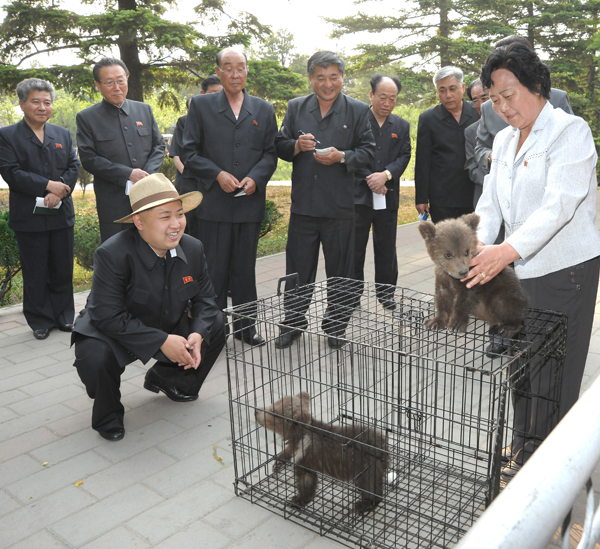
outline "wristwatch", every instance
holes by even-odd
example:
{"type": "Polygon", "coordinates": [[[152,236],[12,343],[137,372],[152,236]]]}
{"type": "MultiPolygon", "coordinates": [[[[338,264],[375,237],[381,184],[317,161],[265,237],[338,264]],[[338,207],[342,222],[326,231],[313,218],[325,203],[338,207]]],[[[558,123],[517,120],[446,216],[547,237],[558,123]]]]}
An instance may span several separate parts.
{"type": "Polygon", "coordinates": [[[339,162],[342,164],[345,164],[346,160],[346,153],[343,151],[341,151],[342,155],[342,157],[339,162]]]}
{"type": "Polygon", "coordinates": [[[391,172],[390,171],[386,169],[384,172],[385,173],[387,177],[387,181],[393,180],[392,179],[393,177],[391,172]]]}

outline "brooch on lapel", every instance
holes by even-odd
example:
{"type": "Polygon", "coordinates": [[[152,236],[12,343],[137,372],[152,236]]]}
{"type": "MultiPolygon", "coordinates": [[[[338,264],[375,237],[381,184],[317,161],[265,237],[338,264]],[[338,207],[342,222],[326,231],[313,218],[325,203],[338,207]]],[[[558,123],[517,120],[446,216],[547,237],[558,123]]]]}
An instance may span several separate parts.
{"type": "Polygon", "coordinates": [[[183,277],[183,281],[185,285],[186,284],[190,282],[193,282],[193,277],[189,276],[185,276],[187,277],[183,277]]]}
{"type": "Polygon", "coordinates": [[[143,126],[143,123],[140,121],[136,121],[136,125],[139,126],[143,126]]]}
{"type": "Polygon", "coordinates": [[[60,149],[64,148],[63,147],[62,144],[58,143],[55,143],[55,148],[60,149]]]}
{"type": "Polygon", "coordinates": [[[257,127],[258,124],[256,120],[253,120],[253,125],[256,125],[257,127]]]}
{"type": "Polygon", "coordinates": [[[391,135],[392,138],[396,139],[398,138],[397,134],[393,133],[391,135]]]}
{"type": "Polygon", "coordinates": [[[527,167],[528,163],[526,159],[524,162],[524,167],[527,167]]]}

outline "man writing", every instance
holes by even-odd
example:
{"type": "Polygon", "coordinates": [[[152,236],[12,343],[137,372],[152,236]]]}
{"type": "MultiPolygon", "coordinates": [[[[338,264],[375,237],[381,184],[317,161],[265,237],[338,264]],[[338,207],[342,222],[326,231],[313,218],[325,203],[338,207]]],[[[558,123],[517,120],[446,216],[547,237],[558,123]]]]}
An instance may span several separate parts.
{"type": "Polygon", "coordinates": [[[186,221],[185,212],[196,207],[202,199],[201,193],[193,192],[179,196],[173,185],[160,173],[144,178],[134,185],[129,196],[133,213],[118,221],[128,228],[100,246],[95,252],[92,288],[85,308],[76,321],[72,341],[75,346],[75,365],[89,396],[94,399],[92,426],[104,438],[113,442],[124,437],[124,408],[120,401],[120,377],[126,365],[139,358],[144,364],[154,357],[157,361],[146,373],[144,387],[153,392],[162,392],[173,401],[186,402],[196,400],[200,389],[224,345],[222,318],[208,274],[202,243],[184,233],[186,221]]]}
{"type": "MultiPolygon", "coordinates": [[[[215,69],[223,87],[219,93],[199,95],[192,99],[181,145],[181,161],[185,167],[182,176],[182,186],[190,179],[193,184],[201,186],[204,194],[203,202],[196,211],[198,222],[198,238],[204,243],[210,273],[218,298],[219,309],[227,307],[227,295],[230,290],[233,306],[256,302],[257,298],[255,268],[260,226],[265,214],[265,188],[278,163],[274,143],[277,125],[273,107],[264,100],[249,95],[245,89],[248,70],[245,54],[234,49],[228,48],[219,52],[215,69]]],[[[266,341],[257,333],[253,319],[255,307],[251,305],[246,309],[245,319],[234,322],[234,336],[253,346],[263,345],[266,341]]]]}
{"type": "Polygon", "coordinates": [[[446,66],[435,73],[433,80],[440,103],[419,116],[416,151],[415,170],[415,202],[418,213],[423,215],[427,210],[435,223],[448,218],[455,218],[473,211],[473,201],[474,187],[465,168],[465,129],[480,118],[473,106],[463,99],[465,88],[462,71],[458,67],[446,66]]]}
{"type": "Polygon", "coordinates": [[[78,113],[76,118],[78,151],[83,167],[94,176],[94,189],[102,242],[122,230],[122,226],[112,222],[132,212],[127,194],[131,185],[150,174],[158,172],[164,158],[165,144],[149,105],[127,99],[129,71],[120,59],[106,58],[98,62],[93,69],[95,85],[104,98],[101,102],[78,113]]]}
{"type": "MultiPolygon", "coordinates": [[[[277,153],[284,161],[293,162],[292,181],[292,200],[286,252],[286,274],[298,273],[300,286],[315,282],[319,249],[322,242],[328,277],[352,278],[354,271],[354,181],[356,172],[373,161],[375,146],[370,124],[368,106],[342,93],[345,65],[343,59],[332,52],[323,51],[315,53],[308,61],[307,70],[313,94],[291,100],[276,140],[277,153]]],[[[289,347],[307,325],[306,313],[312,297],[312,291],[302,287],[298,292],[292,291],[292,282],[286,284],[285,314],[284,325],[276,342],[278,348],[289,347]]],[[[322,327],[327,334],[329,347],[338,348],[343,345],[342,337],[349,319],[348,307],[339,302],[336,288],[328,287],[328,307],[322,327]]]]}

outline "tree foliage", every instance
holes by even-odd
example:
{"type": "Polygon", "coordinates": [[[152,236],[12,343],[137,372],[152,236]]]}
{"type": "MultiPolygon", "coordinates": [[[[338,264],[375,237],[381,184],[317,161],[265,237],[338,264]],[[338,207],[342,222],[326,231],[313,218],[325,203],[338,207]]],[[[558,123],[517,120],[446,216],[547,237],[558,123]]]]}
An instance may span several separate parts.
{"type": "MultiPolygon", "coordinates": [[[[20,80],[34,75],[48,80],[76,95],[92,94],[94,89],[91,67],[96,61],[105,56],[115,54],[115,49],[130,71],[128,98],[142,101],[145,94],[164,91],[167,84],[175,88],[193,84],[197,79],[212,73],[216,54],[221,48],[236,45],[248,46],[252,38],[262,38],[271,31],[248,12],[229,16],[224,0],[201,0],[195,10],[198,20],[190,23],[175,23],[163,17],[167,7],[175,4],[175,0],[84,0],[84,3],[101,5],[104,9],[99,14],[83,15],[61,8],[59,0],[14,0],[5,6],[6,16],[0,28],[0,90],[11,91],[20,80]],[[63,50],[76,53],[81,62],[74,65],[55,65],[40,71],[23,68],[28,59],[44,53],[55,53],[63,50]],[[200,23],[216,24],[224,30],[223,35],[211,36],[200,31],[200,23]]],[[[173,99],[167,93],[165,100],[173,99]]]]}

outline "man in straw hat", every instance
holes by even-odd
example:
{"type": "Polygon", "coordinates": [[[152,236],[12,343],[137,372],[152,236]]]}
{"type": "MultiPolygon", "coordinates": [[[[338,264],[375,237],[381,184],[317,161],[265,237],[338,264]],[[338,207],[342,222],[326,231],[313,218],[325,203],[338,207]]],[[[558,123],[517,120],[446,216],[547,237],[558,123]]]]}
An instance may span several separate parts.
{"type": "Polygon", "coordinates": [[[197,207],[203,195],[196,191],[181,195],[163,174],[153,174],[144,178],[133,186],[129,195],[133,213],[115,222],[133,224],[129,230],[122,231],[101,245],[95,253],[93,284],[86,306],[76,321],[72,341],[75,345],[75,366],[89,396],[94,399],[92,426],[105,439],[115,441],[124,437],[124,408],[120,401],[120,377],[126,365],[138,359],[146,364],[152,357],[158,361],[146,372],[144,388],[157,393],[161,391],[173,401],[189,402],[197,399],[200,388],[224,345],[223,320],[209,276],[202,243],[184,233],[186,222],[185,213],[197,207]]]}

